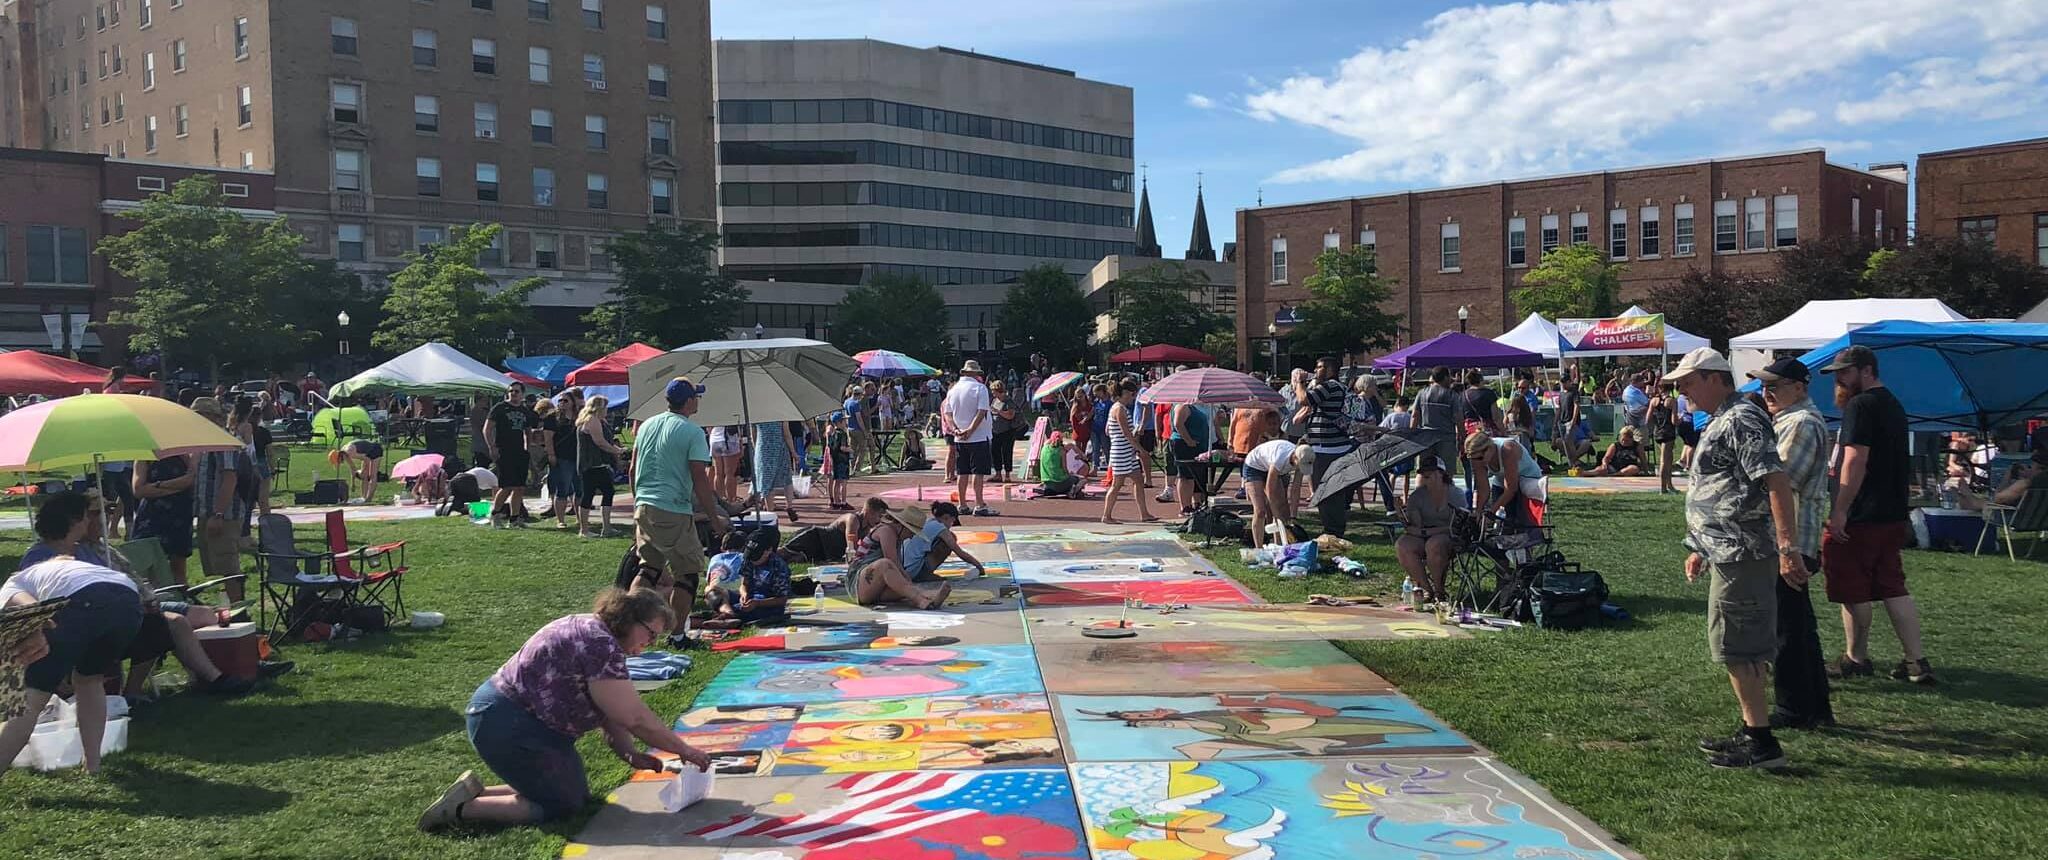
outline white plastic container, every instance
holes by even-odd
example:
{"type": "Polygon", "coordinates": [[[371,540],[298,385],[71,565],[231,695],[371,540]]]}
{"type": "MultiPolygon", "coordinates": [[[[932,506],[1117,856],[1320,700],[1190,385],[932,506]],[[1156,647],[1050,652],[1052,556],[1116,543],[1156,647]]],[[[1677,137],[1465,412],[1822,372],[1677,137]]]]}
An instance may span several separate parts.
{"type": "Polygon", "coordinates": [[[415,629],[432,629],[440,627],[445,623],[445,615],[439,612],[429,611],[414,611],[411,616],[410,626],[415,629]]]}
{"type": "MultiPolygon", "coordinates": [[[[82,735],[73,721],[40,723],[27,744],[12,763],[12,767],[27,767],[42,771],[51,771],[78,767],[83,765],[83,748],[82,735]]],[[[108,720],[101,744],[101,755],[125,751],[129,737],[129,719],[125,716],[108,720]]]]}

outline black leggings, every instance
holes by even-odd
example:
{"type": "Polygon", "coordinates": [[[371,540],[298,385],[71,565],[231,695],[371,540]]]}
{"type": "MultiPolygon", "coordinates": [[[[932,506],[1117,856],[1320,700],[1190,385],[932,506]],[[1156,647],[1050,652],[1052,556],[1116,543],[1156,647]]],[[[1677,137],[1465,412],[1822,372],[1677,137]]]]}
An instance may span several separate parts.
{"type": "Polygon", "coordinates": [[[582,493],[579,503],[582,508],[589,509],[598,495],[602,495],[604,507],[613,506],[615,490],[612,469],[608,467],[593,467],[584,471],[582,477],[582,493]]]}
{"type": "Polygon", "coordinates": [[[992,434],[993,471],[998,474],[1006,473],[1013,470],[1015,430],[992,434]]]}

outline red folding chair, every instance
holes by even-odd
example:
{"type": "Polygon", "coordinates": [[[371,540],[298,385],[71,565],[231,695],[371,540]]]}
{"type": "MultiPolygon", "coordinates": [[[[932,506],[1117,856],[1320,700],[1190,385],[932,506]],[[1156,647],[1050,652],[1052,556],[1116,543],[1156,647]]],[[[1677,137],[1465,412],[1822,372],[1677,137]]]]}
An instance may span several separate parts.
{"type": "Polygon", "coordinates": [[[406,541],[353,548],[349,542],[343,510],[333,510],[326,515],[325,522],[335,573],[341,580],[357,582],[357,592],[362,603],[381,607],[389,621],[396,623],[405,613],[402,595],[402,580],[408,569],[405,558],[406,541]]]}

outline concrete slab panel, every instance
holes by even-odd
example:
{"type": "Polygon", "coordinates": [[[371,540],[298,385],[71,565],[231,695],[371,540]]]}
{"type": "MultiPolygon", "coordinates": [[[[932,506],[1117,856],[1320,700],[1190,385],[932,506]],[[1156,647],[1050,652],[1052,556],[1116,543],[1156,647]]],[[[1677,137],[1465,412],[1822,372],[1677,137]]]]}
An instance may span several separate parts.
{"type": "Polygon", "coordinates": [[[1128,539],[1076,541],[1025,541],[1013,540],[1008,544],[1012,561],[1074,561],[1112,559],[1191,559],[1195,555],[1175,537],[1167,535],[1162,537],[1137,537],[1128,539]]]}
{"type": "Polygon", "coordinates": [[[1073,761],[1230,760],[1261,758],[1309,758],[1476,753],[1475,745],[1396,692],[1348,695],[1293,693],[1252,694],[1196,693],[1166,695],[1058,695],[1059,714],[1073,761]]]}
{"type": "Polygon", "coordinates": [[[1037,646],[1047,690],[1057,693],[1177,693],[1189,691],[1358,693],[1389,690],[1392,685],[1325,641],[1254,642],[1164,642],[1110,641],[1090,644],[1047,644],[1037,646]]]}
{"type": "Polygon", "coordinates": [[[938,695],[980,695],[1040,692],[1044,689],[1030,645],[998,645],[850,651],[754,653],[737,656],[700,694],[699,701],[727,705],[799,703],[938,695]]]}
{"type": "Polygon", "coordinates": [[[975,697],[926,697],[778,706],[716,706],[693,709],[677,721],[675,730],[693,745],[725,760],[720,775],[790,775],[995,767],[1057,766],[1066,763],[1045,694],[1033,694],[975,697]]]}
{"type": "Polygon", "coordinates": [[[1258,598],[1233,581],[1221,576],[1168,580],[1144,580],[1105,582],[1079,582],[1059,584],[1026,583],[1021,586],[1027,606],[1118,606],[1126,600],[1136,600],[1148,604],[1245,604],[1258,602],[1258,598]]]}

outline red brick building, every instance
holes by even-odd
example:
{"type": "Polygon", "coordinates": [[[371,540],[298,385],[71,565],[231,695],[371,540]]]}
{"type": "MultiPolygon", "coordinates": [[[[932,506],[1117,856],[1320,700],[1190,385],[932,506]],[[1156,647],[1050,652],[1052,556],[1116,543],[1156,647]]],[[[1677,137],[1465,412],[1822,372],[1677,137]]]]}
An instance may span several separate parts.
{"type": "Polygon", "coordinates": [[[125,342],[111,335],[104,344],[97,324],[105,322],[114,298],[132,292],[132,284],[111,272],[94,250],[103,237],[126,232],[131,223],[121,215],[139,207],[142,200],[189,176],[204,173],[217,176],[233,207],[251,217],[274,218],[274,185],[268,173],[117,160],[94,154],[0,148],[0,348],[62,352],[65,344],[87,361],[111,362],[126,358],[125,342]],[[51,314],[89,319],[93,325],[76,339],[60,325],[59,347],[53,350],[44,317],[51,314]]]}
{"type": "Polygon", "coordinates": [[[2048,268],[2048,137],[1922,154],[1918,159],[1916,228],[1919,235],[1970,237],[2048,268]]]}
{"type": "Polygon", "coordinates": [[[1402,345],[1460,328],[1459,308],[1468,310],[1467,331],[1483,337],[1497,336],[1520,319],[1509,297],[1529,268],[1551,249],[1585,241],[1624,264],[1622,301],[1640,301],[1652,286],[1677,280],[1688,270],[1769,272],[1772,253],[1820,236],[1856,235],[1871,245],[1898,246],[1906,239],[1907,188],[1902,165],[1870,172],[1833,164],[1817,149],[1772,155],[1624,169],[1238,210],[1239,366],[1267,368],[1271,348],[1283,363],[1305,364],[1315,356],[1290,356],[1285,344],[1317,254],[1329,247],[1374,246],[1381,271],[1395,283],[1395,310],[1407,319],[1402,345]]]}

